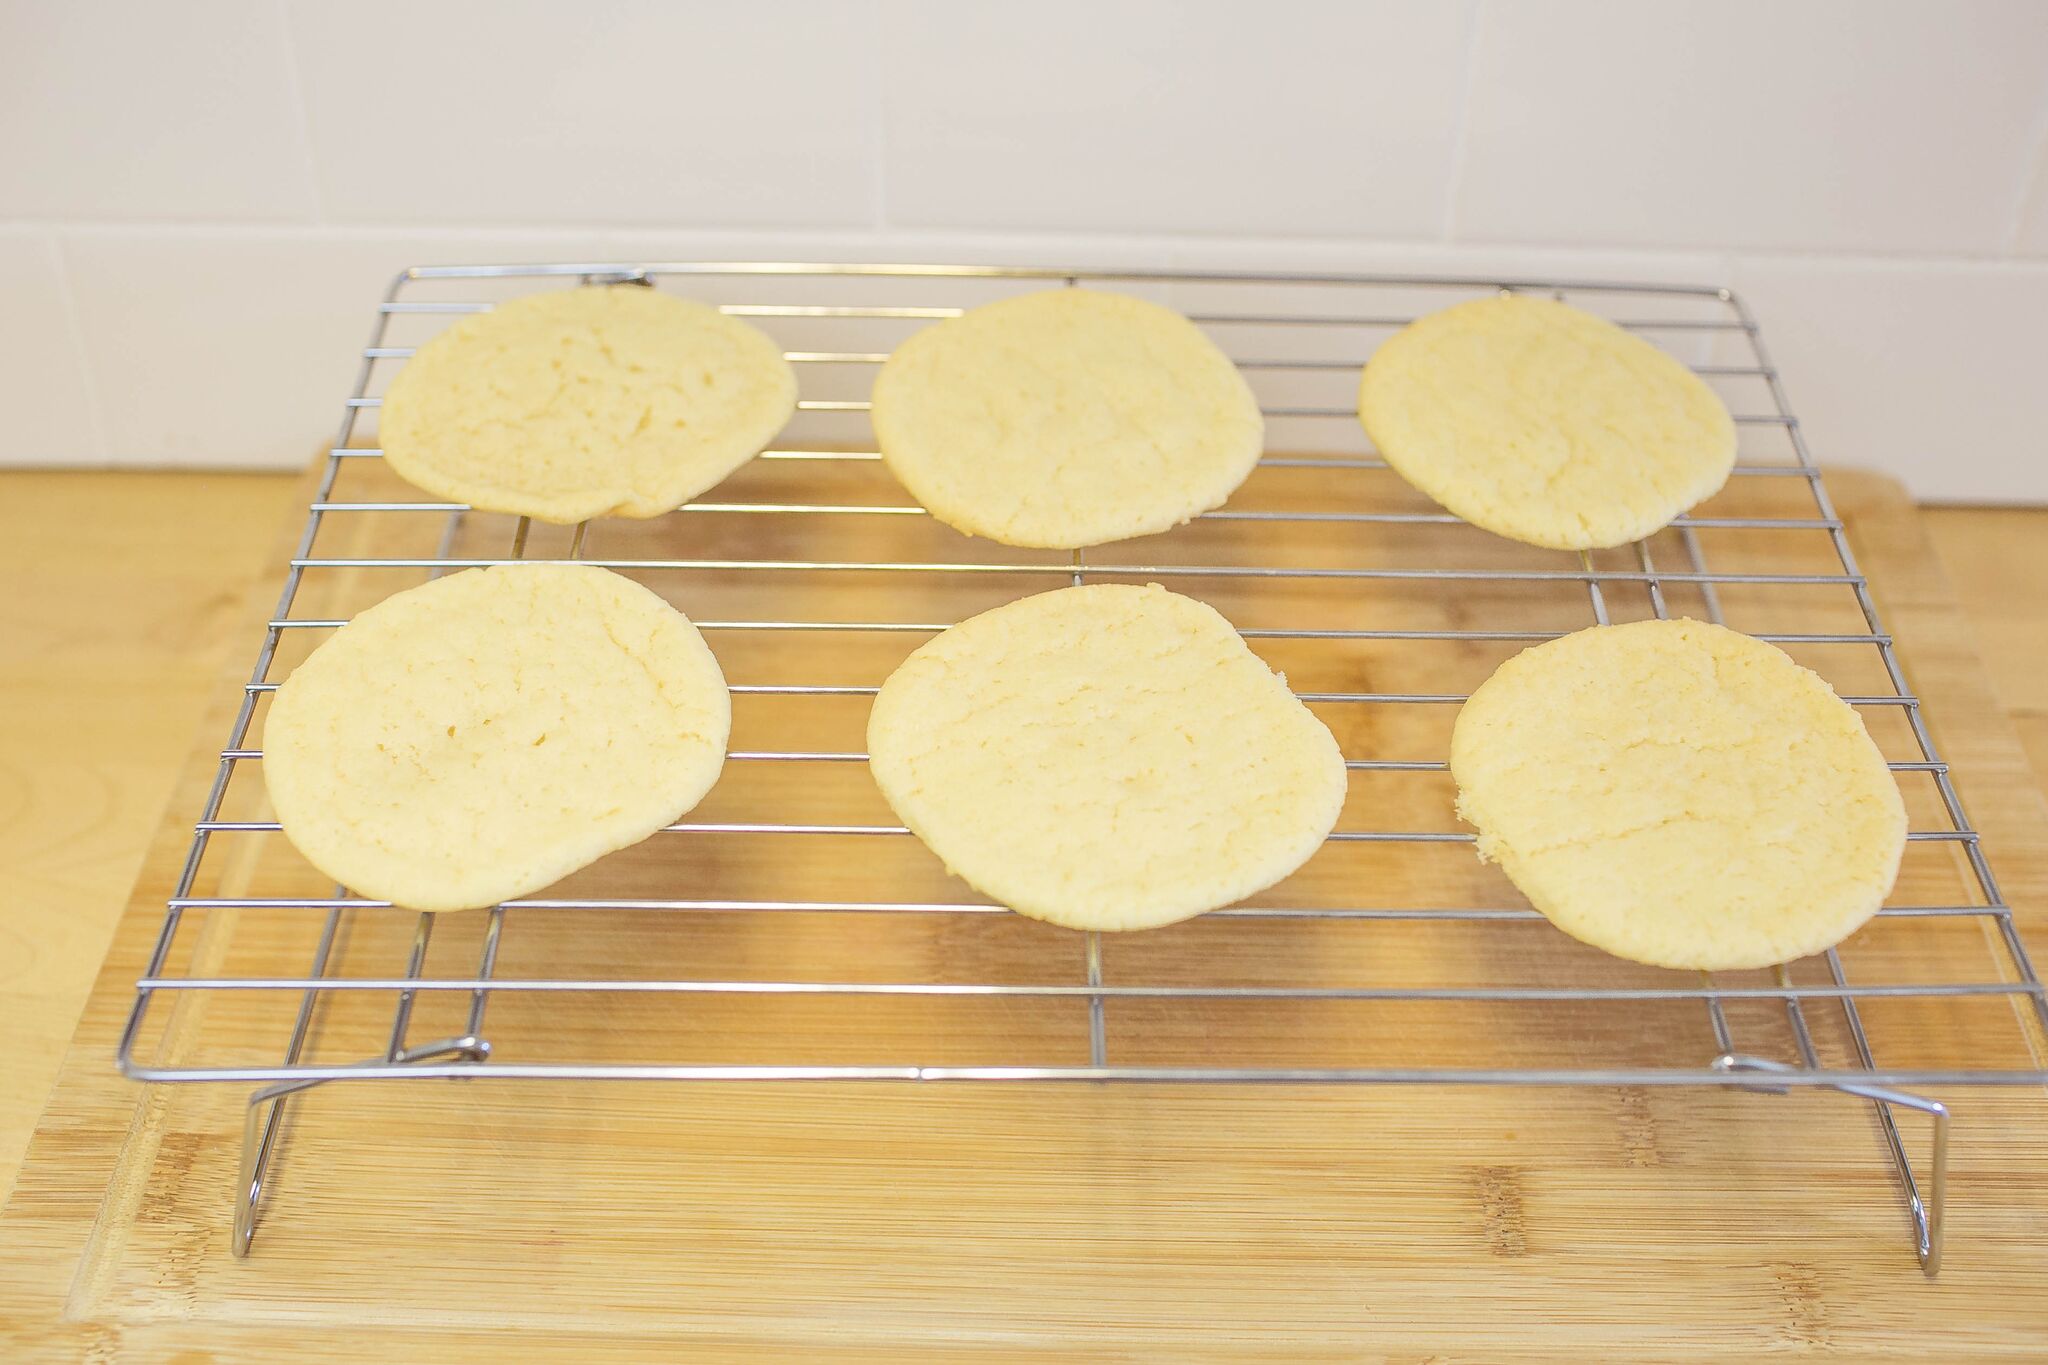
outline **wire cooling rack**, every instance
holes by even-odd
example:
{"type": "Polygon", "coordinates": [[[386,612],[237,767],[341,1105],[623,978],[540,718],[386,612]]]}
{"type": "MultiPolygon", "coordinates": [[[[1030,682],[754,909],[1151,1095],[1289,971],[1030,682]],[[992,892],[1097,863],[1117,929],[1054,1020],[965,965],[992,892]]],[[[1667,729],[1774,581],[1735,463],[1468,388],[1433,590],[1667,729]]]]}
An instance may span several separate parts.
{"type": "Polygon", "coordinates": [[[120,1045],[120,1066],[142,1081],[252,1082],[234,1249],[246,1252],[288,1096],[315,1083],[368,1077],[689,1080],[1148,1081],[1829,1087],[1873,1100],[1905,1190],[1921,1264],[1939,1266],[1948,1111],[1910,1087],[2042,1083],[2048,1003],[1746,307],[1723,288],[1526,280],[876,265],[585,264],[416,267],[393,282],[376,321],[120,1045]],[[947,624],[1016,596],[1083,581],[1159,581],[1217,604],[1338,734],[1352,778],[1347,810],[1322,854],[1272,892],[1174,929],[1106,939],[1022,921],[953,881],[878,801],[859,752],[867,699],[901,656],[947,624]],[[681,823],[538,896],[468,916],[419,916],[320,882],[281,836],[262,796],[260,730],[269,695],[298,659],[360,608],[438,573],[519,558],[577,559],[631,574],[679,604],[704,630],[734,686],[734,745],[719,788],[681,823]],[[1587,624],[1670,614],[1715,619],[1773,641],[1822,673],[1864,716],[1905,790],[1914,825],[1894,902],[1842,949],[1768,972],[1692,976],[1623,964],[1556,934],[1473,851],[1453,814],[1444,753],[1456,705],[1508,654],[1587,624]],[[1267,412],[1269,454],[1229,506],[1167,534],[1069,555],[1016,550],[958,536],[913,505],[880,467],[865,414],[874,369],[911,330],[1010,292],[1093,283],[1155,298],[1194,317],[1243,368],[1267,412]],[[714,303],[776,335],[801,377],[800,411],[777,445],[706,497],[665,518],[549,528],[424,497],[384,469],[374,431],[381,390],[415,346],[451,320],[520,293],[585,282],[662,287],[714,303]],[[1728,489],[1653,538],[1621,550],[1572,555],[1514,545],[1462,524],[1407,489],[1372,452],[1355,420],[1355,377],[1377,342],[1419,313],[1495,290],[1538,292],[1600,312],[1684,358],[1730,402],[1742,440],[1728,489]],[[1892,1116],[1898,1106],[1933,1117],[1930,1163],[1917,1177],[1892,1116]]]}

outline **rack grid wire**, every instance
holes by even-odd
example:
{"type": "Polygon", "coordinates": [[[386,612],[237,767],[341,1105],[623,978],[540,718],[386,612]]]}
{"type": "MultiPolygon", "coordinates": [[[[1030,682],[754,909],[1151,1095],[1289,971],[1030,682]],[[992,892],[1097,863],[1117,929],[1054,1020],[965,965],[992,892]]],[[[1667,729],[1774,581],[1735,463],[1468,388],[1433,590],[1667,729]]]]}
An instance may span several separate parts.
{"type": "Polygon", "coordinates": [[[395,279],[377,317],[119,1046],[120,1066],[139,1080],[251,1083],[233,1247],[246,1254],[289,1096],[320,1082],[372,1078],[1417,1083],[1828,1088],[1871,1100],[1906,1197],[1919,1261],[1939,1266],[1949,1111],[1913,1087],[2043,1084],[2048,1001],[1747,308],[1721,287],[1486,278],[751,262],[419,267],[395,279]],[[902,654],[954,621],[1018,595],[1089,581],[1156,581],[1213,601],[1339,735],[1353,792],[1325,851],[1278,889],[1175,930],[1106,939],[1032,924],[965,893],[878,803],[857,745],[867,698],[902,654]],[[425,576],[519,559],[572,559],[629,573],[675,600],[704,631],[734,682],[735,739],[721,787],[690,817],[543,896],[438,919],[314,883],[262,803],[258,733],[266,700],[295,660],[361,608],[425,576]],[[1725,622],[1778,644],[1820,671],[1861,711],[1906,791],[1914,825],[1895,901],[1841,951],[1733,979],[1639,969],[1568,942],[1472,856],[1473,835],[1452,818],[1444,746],[1457,703],[1507,654],[1588,624],[1678,614],[1725,622]],[[1211,333],[1251,379],[1268,420],[1268,455],[1232,504],[1159,537],[1060,556],[974,542],[935,523],[885,476],[866,423],[866,384],[902,335],[1007,292],[1100,283],[1175,305],[1211,333]],[[800,375],[798,413],[779,443],[713,493],[664,518],[550,528],[417,495],[384,470],[371,428],[383,383],[432,331],[513,293],[592,282],[679,289],[771,331],[800,375]],[[1728,489],[1663,532],[1626,549],[1569,555],[1499,542],[1407,491],[1365,442],[1350,398],[1375,342],[1423,311],[1492,291],[1536,292],[1586,306],[1673,350],[1728,399],[1743,442],[1728,489]],[[1908,1158],[1894,1108],[1933,1118],[1924,1182],[1908,1158]],[[164,1003],[219,1002],[171,1041],[164,1003]]]}

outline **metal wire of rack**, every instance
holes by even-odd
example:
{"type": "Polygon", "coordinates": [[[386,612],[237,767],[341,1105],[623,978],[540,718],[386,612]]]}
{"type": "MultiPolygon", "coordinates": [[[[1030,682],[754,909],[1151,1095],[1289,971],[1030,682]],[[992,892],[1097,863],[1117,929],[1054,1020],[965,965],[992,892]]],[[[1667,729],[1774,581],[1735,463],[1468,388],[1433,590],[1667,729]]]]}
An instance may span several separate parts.
{"type": "MultiPolygon", "coordinates": [[[[1919,1260],[1931,1276],[1941,1256],[1949,1111],[1913,1087],[2043,1084],[2048,1001],[1747,308],[1724,288],[1537,280],[909,265],[577,264],[413,268],[394,280],[377,317],[122,1037],[119,1065],[140,1081],[251,1082],[233,1247],[246,1254],[289,1096],[324,1081],[370,1078],[1416,1083],[1827,1088],[1871,1100],[1902,1183],[1919,1260]],[[1795,650],[1856,653],[1867,685],[1844,696],[1892,732],[1891,768],[1922,789],[1909,846],[1936,856],[1901,888],[1960,872],[1953,894],[1884,908],[1868,934],[1977,930],[1876,955],[1877,979],[1852,983],[1843,950],[1737,983],[1638,971],[1554,941],[1491,981],[1423,981],[1366,963],[1365,981],[1223,980],[1198,943],[1138,952],[1118,971],[1101,935],[1060,936],[980,973],[747,975],[621,975],[618,962],[506,970],[524,927],[589,914],[685,921],[952,922],[1007,915],[933,872],[884,860],[861,895],[778,890],[797,860],[777,852],[769,881],[714,895],[718,861],[697,852],[731,839],[911,846],[901,825],[846,818],[687,818],[670,827],[629,887],[515,900],[465,920],[462,966],[431,971],[437,922],[387,905],[334,887],[313,891],[260,801],[259,713],[294,656],[410,576],[535,557],[578,559],[668,584],[722,654],[746,641],[862,642],[901,653],[980,605],[1070,582],[1159,579],[1183,591],[1228,595],[1244,636],[1325,682],[1350,680],[1368,657],[1392,673],[1437,649],[1471,670],[1528,644],[1617,616],[1699,614],[1795,650]],[[890,492],[865,427],[864,385],[895,336],[1003,291],[1085,283],[1156,293],[1204,324],[1253,380],[1269,420],[1268,499],[1242,497],[1177,532],[1111,550],[1053,558],[965,541],[890,492]],[[474,294],[583,282],[682,287],[779,334],[803,381],[796,425],[752,466],[766,482],[743,500],[726,490],[650,524],[587,523],[562,533],[394,489],[363,429],[379,386],[413,350],[400,337],[491,306],[474,294]],[[1676,349],[1731,400],[1745,444],[1727,494],[1626,551],[1571,556],[1507,547],[1406,495],[1363,441],[1345,393],[1375,338],[1426,309],[1489,290],[1537,291],[1593,306],[1676,349]],[[691,1055],[552,1055],[546,1043],[574,999],[646,1000],[667,1011],[773,1004],[1028,1005],[1083,1014],[983,1057],[872,1059],[736,1059],[704,1046],[691,1055]],[[1390,1059],[1340,1028],[1324,1050],[1187,1041],[1163,1051],[1133,1033],[1168,1010],[1244,1006],[1287,1010],[1567,1011],[1607,1021],[1618,1055],[1585,1059],[1569,1028],[1534,1058],[1501,1043],[1498,1029],[1455,1058],[1390,1059]],[[198,998],[273,1001],[277,1049],[268,1056],[207,1056],[206,1035],[166,1044],[161,1004],[198,998]],[[1881,1066],[1870,1011],[1905,1006],[1973,1012],[1958,1055],[1881,1066]],[[1357,505],[1286,505],[1286,479],[1343,473],[1373,482],[1357,505]],[[323,1055],[323,1020],[382,1002],[374,1029],[333,1027],[337,1047],[376,1034],[370,1057],[323,1055]],[[1893,1117],[1897,1107],[1930,1115],[1933,1141],[1922,1183],[1893,1117]],[[267,947],[244,972],[192,925],[208,918],[267,947]],[[1790,572],[1767,550],[1791,535],[1819,546],[1816,563],[1790,572]],[[415,1045],[415,1013],[442,1004],[452,1031],[415,1045]],[[1076,980],[1012,979],[1066,953],[1075,955],[1076,980]],[[1268,596],[1290,602],[1270,626],[1244,620],[1268,596]],[[1772,568],[1709,567],[1709,538],[1721,560],[1765,559],[1772,568]],[[303,970],[279,967],[312,924],[303,970]],[[1467,619],[1466,598],[1503,615],[1481,626],[1467,619]],[[1998,1011],[1999,1044],[1984,1043],[1985,1006],[1998,1011]],[[520,1015],[486,1034],[493,1002],[520,1015]],[[1579,620],[1562,619],[1559,594],[1577,595],[1579,620]],[[235,859],[220,844],[239,838],[260,850],[235,859]],[[1803,616],[1812,592],[1844,600],[1803,616]],[[1358,602],[1385,609],[1360,625],[1358,602]]],[[[1443,806],[1444,759],[1389,756],[1398,742],[1442,745],[1441,726],[1374,717],[1450,714],[1466,691],[1297,687],[1317,709],[1342,715],[1355,801],[1331,841],[1401,872],[1438,845],[1471,861],[1469,831],[1400,825],[1416,803],[1357,798],[1357,783],[1414,778],[1443,806]]],[[[1411,903],[1377,904],[1341,867],[1328,878],[1202,917],[1225,933],[1542,933],[1540,917],[1464,873],[1417,875],[1411,903]]],[[[846,770],[866,755],[797,740],[821,727],[780,719],[757,726],[773,745],[733,748],[727,774],[846,770]]],[[[819,675],[734,683],[736,701],[858,708],[876,686],[819,675]]]]}

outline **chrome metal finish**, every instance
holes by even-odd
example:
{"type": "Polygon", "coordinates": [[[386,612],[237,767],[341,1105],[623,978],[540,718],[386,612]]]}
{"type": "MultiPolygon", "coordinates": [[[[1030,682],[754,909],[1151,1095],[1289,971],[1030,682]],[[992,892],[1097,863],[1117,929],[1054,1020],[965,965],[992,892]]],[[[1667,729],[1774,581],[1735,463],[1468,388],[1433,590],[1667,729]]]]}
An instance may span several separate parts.
{"type": "MultiPolygon", "coordinates": [[[[1986,1001],[2048,1031],[2048,1000],[1884,627],[1752,316],[1723,288],[1513,279],[905,265],[680,262],[420,267],[398,277],[380,307],[271,614],[118,1048],[121,1068],[139,1080],[253,1083],[234,1224],[236,1254],[249,1247],[292,1095],[314,1084],[374,1077],[548,1079],[1567,1085],[1832,1090],[1871,1101],[1906,1195],[1916,1252],[1930,1276],[1941,1263],[1949,1110],[1917,1087],[2048,1084],[2048,1071],[1962,1054],[1913,1069],[1881,1065],[1861,1011],[1895,1001],[1986,1001]],[[412,922],[411,945],[366,975],[347,968],[350,929],[411,913],[337,887],[326,896],[196,894],[216,838],[275,839],[279,825],[226,806],[230,783],[260,781],[262,750],[249,742],[255,709],[279,685],[281,646],[298,632],[335,630],[343,619],[293,613],[313,575],[399,587],[430,571],[558,556],[650,576],[748,574],[768,603],[781,583],[830,581],[846,590],[904,575],[1036,591],[1064,583],[1161,579],[1195,591],[1393,584],[1471,601],[1456,630],[1348,621],[1242,631],[1258,647],[1515,647],[1558,637],[1561,623],[1520,606],[1583,599],[1582,622],[1699,612],[1718,622],[1739,597],[1799,604],[1821,591],[1854,605],[1847,621],[1780,610],[1770,642],[1875,653],[1883,690],[1846,699],[1910,733],[1913,749],[1890,766],[1934,787],[1942,817],[1912,840],[1949,844],[1970,885],[1941,904],[1886,906],[1878,921],[1969,919],[1987,926],[1988,960],[1965,979],[1851,976],[1839,952],[1744,985],[1671,973],[1661,984],[1596,986],[1530,979],[1487,985],[1232,985],[1212,976],[1148,981],[1090,933],[1059,980],[684,980],[620,963],[585,976],[501,972],[499,946],[535,914],[990,916],[1009,912],[978,901],[719,898],[716,894],[515,899],[489,911],[480,947],[450,965],[426,915],[412,922]],[[1690,513],[1673,523],[1674,542],[1570,556],[1485,557],[1496,542],[1439,510],[1391,512],[1327,505],[1228,507],[1201,520],[1229,524],[1244,561],[1155,562],[1144,542],[1062,559],[1012,551],[984,562],[904,559],[622,557],[600,527],[598,554],[586,554],[587,524],[562,535],[518,521],[505,539],[454,553],[469,508],[433,498],[352,496],[366,462],[382,459],[372,431],[384,381],[415,350],[409,341],[506,293],[584,280],[710,292],[721,308],[779,333],[803,388],[799,421],[827,422],[845,438],[763,452],[780,477],[777,500],[704,499],[678,510],[687,526],[842,526],[856,518],[898,525],[927,514],[907,501],[832,499],[834,466],[875,462],[864,388],[895,338],[1009,287],[1088,281],[1188,292],[1181,306],[1249,371],[1275,427],[1291,423],[1332,454],[1266,454],[1263,470],[1329,470],[1384,480],[1387,463],[1361,448],[1341,387],[1389,330],[1409,321],[1421,295],[1443,303],[1502,288],[1582,297],[1633,330],[1693,354],[1737,411],[1743,451],[1732,476],[1783,515],[1690,513]],[[1086,1010],[1086,1058],[1020,1055],[1000,1065],[714,1063],[597,1055],[544,1062],[520,1056],[517,1036],[485,1037],[490,1000],[519,997],[525,1010],[586,992],[666,1000],[683,1009],[708,997],[953,998],[1086,1010]],[[1568,1056],[1519,1066],[1481,1048],[1455,1066],[1111,1062],[1150,1002],[1200,1000],[1642,1012],[1670,1004],[1702,1023],[1665,1039],[1661,1064],[1595,1067],[1568,1056]],[[279,1052],[220,1062],[144,1045],[150,1012],[195,995],[295,994],[299,998],[279,1052]],[[305,970],[273,975],[204,974],[174,951],[188,916],[320,916],[315,954],[305,970]],[[389,1027],[362,1061],[311,1061],[327,1005],[392,998],[389,1027]],[[445,517],[435,552],[355,557],[332,552],[322,527],[389,517],[394,527],[445,517]],[[1757,572],[1741,563],[1741,536],[1805,536],[1827,559],[1818,573],[1757,572]],[[1297,567],[1277,548],[1316,527],[1358,537],[1352,567],[1297,567]],[[461,1035],[409,1044],[414,1012],[466,996],[461,1035]],[[1924,1178],[1911,1164],[1893,1113],[1901,1107],[1929,1114],[1935,1126],[1924,1178]],[[1397,552],[1403,536],[1428,536],[1429,553],[1397,552]]],[[[1290,922],[1354,923],[1395,935],[1436,925],[1511,926],[1540,918],[1519,905],[1293,905],[1230,907],[1212,917],[1282,933],[1290,922]]],[[[803,836],[825,841],[906,836],[901,825],[808,822],[771,811],[770,818],[678,821],[666,834],[684,840],[803,836]]],[[[950,623],[931,619],[812,619],[762,610],[697,623],[715,638],[778,632],[928,636],[950,623]]],[[[1384,845],[1387,857],[1471,856],[1447,810],[1411,809],[1399,828],[1342,828],[1330,843],[1384,845]]],[[[870,697],[875,687],[799,676],[741,683],[733,692],[774,707],[870,697]]],[[[1463,691],[1301,690],[1317,706],[1455,708],[1463,691]]],[[[865,753],[780,745],[733,749],[736,764],[860,764],[865,753]]],[[[1354,774],[1445,773],[1442,755],[1351,752],[1354,774]]]]}

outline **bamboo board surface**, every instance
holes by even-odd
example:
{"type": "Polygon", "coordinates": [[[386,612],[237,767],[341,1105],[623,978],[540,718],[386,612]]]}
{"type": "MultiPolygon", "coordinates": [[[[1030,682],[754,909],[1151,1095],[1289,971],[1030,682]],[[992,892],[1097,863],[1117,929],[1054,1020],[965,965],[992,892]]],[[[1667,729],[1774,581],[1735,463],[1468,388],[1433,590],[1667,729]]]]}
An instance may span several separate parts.
{"type": "MultiPolygon", "coordinates": [[[[1867,1106],[1845,1097],[1683,1091],[384,1083],[315,1090],[296,1108],[252,1260],[232,1262],[226,1236],[242,1108],[237,1087],[135,1087],[109,1061],[243,675],[238,661],[151,852],[0,1228],[0,1317],[18,1358],[392,1355],[638,1358],[694,1345],[769,1354],[830,1346],[894,1358],[1066,1350],[1167,1356],[1748,1356],[1767,1349],[2033,1355],[2048,1327],[2048,1102],[2036,1092],[1957,1092],[1949,1262],[1939,1282],[1924,1282],[1907,1250],[1905,1217],[1867,1106]]],[[[2039,942],[2048,895],[2048,819],[1908,504],[1887,482],[1839,475],[1830,480],[2005,887],[2039,942]]],[[[751,941],[704,935],[686,948],[728,970],[808,964],[885,978],[960,960],[1029,980],[1070,965],[1072,940],[1005,918],[926,931],[813,924],[751,941]]],[[[500,1001],[491,1027],[538,1055],[599,1045],[673,1052],[675,1021],[624,1006],[572,1013],[558,1033],[500,1001]]],[[[2008,1017],[1905,1010],[1881,1027],[1881,1060],[1935,1064],[1971,1031],[2017,1036],[2008,1017]]],[[[939,1019],[946,1060],[992,1049],[1073,1047],[1073,1018],[939,1019]]],[[[619,965],[655,937],[643,917],[544,926],[522,951],[619,965]]],[[[1386,1041],[1428,1061],[1470,1050],[1447,1014],[1419,1024],[1356,1018],[1306,1041],[1338,1051],[1386,1041]]],[[[172,1024],[165,1048],[246,1053],[275,1045],[276,1019],[238,1003],[172,1024]]],[[[1112,1045],[1272,1047],[1275,1037],[1241,1021],[1128,1017],[1112,1045]]],[[[1517,926],[1513,950],[1471,941],[1416,946],[1415,971],[1486,971],[1488,952],[1531,953],[1554,971],[1590,970],[1539,926],[1517,926]]],[[[304,946],[255,924],[194,940],[236,970],[303,968],[304,946]]],[[[774,1033],[733,1016],[683,1036],[704,1048],[777,1046],[793,1027],[829,1053],[848,1019],[780,1018],[774,1033]]],[[[1253,975],[1300,967],[1299,953],[1219,922],[1189,941],[1253,975]]],[[[814,874],[848,891],[932,874],[892,855],[814,874]]],[[[1113,943],[1110,968],[1159,979],[1190,953],[1113,943]]],[[[1650,1019],[1646,1034],[1583,1020],[1585,1045],[1626,1055],[1677,1025],[1650,1019]]],[[[1981,943],[1903,934],[1866,960],[1981,952],[1981,943]]],[[[910,1046],[933,1039],[931,1015],[862,1020],[870,1035],[910,1046]]],[[[330,1021],[326,1044],[357,1056],[389,1013],[330,1021]]],[[[222,859],[221,884],[292,877],[264,854],[222,859]]],[[[410,925],[362,931],[355,971],[381,964],[410,925]]],[[[1908,872],[1929,892],[1954,869],[1944,851],[1908,872]]],[[[453,920],[441,936],[452,975],[473,929],[453,920]]],[[[1514,1020],[1528,1047],[1556,1044],[1555,1022],[1514,1020]]],[[[1773,1021],[1753,1011],[1740,1042],[1769,1051],[1773,1021]]],[[[858,810],[859,792],[828,785],[801,798],[858,810]]],[[[630,860],[607,873],[625,886],[660,869],[630,860]]],[[[1408,889],[1482,873],[1450,862],[1408,889]]],[[[1298,1018],[1280,1042],[1324,1026],[1298,1018]]]]}
{"type": "Polygon", "coordinates": [[[1922,515],[1935,548],[1954,585],[1956,598],[1971,623],[1996,694],[2043,786],[2048,786],[2048,507],[1946,507],[1923,509],[1922,515]]]}
{"type": "Polygon", "coordinates": [[[273,572],[264,559],[297,480],[278,475],[0,471],[0,725],[0,1032],[9,1056],[0,1070],[0,1204],[4,1200],[154,830],[228,657],[245,655],[249,617],[242,609],[250,583],[273,572]]]}

